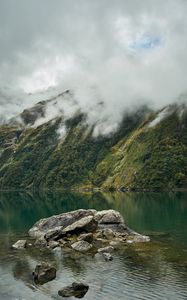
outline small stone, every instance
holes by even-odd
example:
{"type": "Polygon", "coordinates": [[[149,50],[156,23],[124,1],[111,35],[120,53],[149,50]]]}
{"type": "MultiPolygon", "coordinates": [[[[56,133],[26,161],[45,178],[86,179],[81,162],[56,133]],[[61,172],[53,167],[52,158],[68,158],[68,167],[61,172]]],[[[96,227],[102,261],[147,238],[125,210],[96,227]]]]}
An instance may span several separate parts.
{"type": "Polygon", "coordinates": [[[108,246],[109,242],[109,241],[105,239],[98,238],[94,240],[94,246],[97,248],[102,248],[106,246],[108,246]]]}
{"type": "Polygon", "coordinates": [[[102,255],[106,262],[107,261],[112,261],[113,260],[113,256],[109,253],[104,253],[106,252],[102,253],[102,255]]]}
{"type": "Polygon", "coordinates": [[[38,240],[37,238],[34,244],[34,246],[40,248],[48,246],[47,245],[47,241],[43,238],[39,238],[38,240]]]}
{"type": "Polygon", "coordinates": [[[36,284],[41,284],[41,285],[56,278],[56,268],[48,264],[49,263],[42,262],[42,263],[37,265],[33,273],[33,277],[36,284]]]}
{"type": "Polygon", "coordinates": [[[93,239],[93,234],[92,233],[88,233],[86,234],[82,234],[78,237],[78,241],[82,241],[81,240],[85,241],[89,243],[92,243],[93,239]]]}
{"type": "Polygon", "coordinates": [[[98,253],[110,253],[115,249],[111,246],[106,246],[108,247],[105,247],[98,249],[98,253]]]}
{"type": "Polygon", "coordinates": [[[77,298],[83,298],[87,292],[89,288],[90,287],[86,284],[82,283],[78,283],[74,282],[73,284],[72,282],[72,285],[67,286],[58,291],[58,295],[62,297],[71,297],[73,296],[77,298]]]}
{"type": "Polygon", "coordinates": [[[61,253],[62,251],[61,246],[60,248],[59,246],[54,248],[51,250],[55,253],[61,253]]]}
{"type": "Polygon", "coordinates": [[[135,235],[130,237],[127,241],[127,243],[131,243],[129,244],[134,243],[149,242],[150,240],[151,239],[147,236],[142,235],[138,234],[135,235]]]}
{"type": "Polygon", "coordinates": [[[94,235],[94,236],[96,239],[101,238],[103,238],[102,230],[97,230],[95,234],[94,235]]]}
{"type": "Polygon", "coordinates": [[[96,259],[104,261],[102,260],[104,259],[106,261],[112,261],[113,260],[113,256],[109,253],[104,253],[106,252],[102,253],[96,253],[95,256],[96,259]]]}
{"type": "Polygon", "coordinates": [[[78,241],[71,245],[72,249],[73,249],[80,252],[86,252],[90,250],[93,246],[87,242],[85,241],[78,241]]]}
{"type": "Polygon", "coordinates": [[[61,246],[63,246],[61,247],[67,246],[68,243],[69,242],[63,239],[62,239],[58,240],[58,241],[60,245],[61,246]]]}
{"type": "Polygon", "coordinates": [[[104,229],[103,230],[103,235],[106,239],[110,240],[114,238],[115,234],[113,230],[110,228],[106,228],[104,229]]]}
{"type": "Polygon", "coordinates": [[[48,246],[50,249],[53,249],[59,246],[59,243],[56,241],[49,241],[48,246]]]}
{"type": "Polygon", "coordinates": [[[108,244],[111,246],[115,249],[119,247],[120,244],[124,242],[124,241],[118,238],[117,238],[113,240],[108,244]]]}
{"type": "Polygon", "coordinates": [[[19,240],[14,244],[13,243],[12,248],[18,250],[26,248],[27,241],[25,240],[19,240]]]}

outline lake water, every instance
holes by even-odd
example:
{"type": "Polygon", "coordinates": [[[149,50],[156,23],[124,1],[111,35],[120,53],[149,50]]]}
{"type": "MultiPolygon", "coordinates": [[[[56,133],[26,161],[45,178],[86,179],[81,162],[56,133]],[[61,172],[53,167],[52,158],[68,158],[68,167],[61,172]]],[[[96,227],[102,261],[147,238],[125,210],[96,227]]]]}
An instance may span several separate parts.
{"type": "Polygon", "coordinates": [[[183,193],[170,194],[164,193],[108,193],[104,194],[98,193],[94,194],[48,193],[39,193],[1,192],[0,198],[0,300],[63,299],[57,296],[58,290],[74,281],[84,281],[89,284],[90,288],[84,299],[110,300],[163,299],[174,300],[187,299],[187,194],[183,193]],[[41,218],[81,208],[94,208],[98,210],[113,208],[120,211],[129,227],[141,233],[150,235],[151,243],[130,245],[119,251],[114,253],[114,259],[110,262],[101,261],[94,257],[82,255],[72,256],[57,252],[50,252],[35,250],[12,251],[10,246],[19,239],[27,236],[28,229],[41,218]],[[57,267],[57,279],[42,286],[37,286],[33,284],[31,273],[37,263],[47,260],[57,267]]]}

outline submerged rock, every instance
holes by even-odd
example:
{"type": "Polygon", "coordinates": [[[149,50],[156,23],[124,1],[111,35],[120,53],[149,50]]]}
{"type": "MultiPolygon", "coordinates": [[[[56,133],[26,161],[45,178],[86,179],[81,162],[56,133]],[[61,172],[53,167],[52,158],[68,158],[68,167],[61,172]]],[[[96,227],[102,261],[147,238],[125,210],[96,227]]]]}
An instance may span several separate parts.
{"type": "Polygon", "coordinates": [[[87,284],[74,282],[73,284],[72,282],[72,285],[67,286],[58,291],[58,295],[62,297],[71,297],[73,296],[77,298],[83,298],[87,292],[89,288],[89,286],[87,284]]]}
{"type": "Polygon", "coordinates": [[[109,253],[105,252],[99,252],[95,254],[95,258],[104,261],[102,260],[108,261],[112,261],[113,260],[113,256],[109,253]]]}
{"type": "Polygon", "coordinates": [[[113,260],[113,256],[109,253],[103,252],[102,255],[106,262],[107,261],[112,261],[113,260]]]}
{"type": "Polygon", "coordinates": [[[27,241],[25,240],[18,240],[14,245],[13,243],[12,248],[16,250],[18,250],[26,248],[27,241]]]}
{"type": "Polygon", "coordinates": [[[56,278],[56,268],[52,266],[47,263],[43,262],[43,263],[37,265],[33,273],[33,278],[36,284],[41,284],[41,285],[56,278]]]}
{"type": "Polygon", "coordinates": [[[75,250],[79,252],[86,252],[93,248],[92,244],[88,243],[88,242],[81,240],[83,241],[79,241],[72,244],[71,247],[75,250]]]}
{"type": "Polygon", "coordinates": [[[150,237],[148,236],[138,234],[134,234],[132,237],[131,235],[129,239],[127,239],[127,243],[135,243],[148,242],[150,241],[150,237]]]}
{"type": "Polygon", "coordinates": [[[98,249],[98,253],[109,253],[113,252],[114,248],[112,246],[109,246],[105,247],[98,249]]]}

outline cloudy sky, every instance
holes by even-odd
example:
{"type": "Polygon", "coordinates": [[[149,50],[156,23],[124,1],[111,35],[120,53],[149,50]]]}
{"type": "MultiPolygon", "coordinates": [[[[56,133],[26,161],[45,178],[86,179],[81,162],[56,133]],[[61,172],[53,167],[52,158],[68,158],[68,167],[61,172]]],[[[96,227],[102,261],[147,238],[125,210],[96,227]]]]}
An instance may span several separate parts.
{"type": "Polygon", "coordinates": [[[123,110],[135,107],[140,103],[148,103],[153,106],[159,107],[172,102],[187,91],[187,0],[181,0],[62,0],[0,0],[0,114],[12,115],[24,107],[28,106],[37,101],[37,97],[31,99],[25,96],[24,93],[35,93],[39,91],[58,86],[58,90],[70,89],[76,91],[77,98],[84,110],[88,109],[97,101],[103,101],[105,105],[106,116],[115,116],[117,121],[123,110]]]}

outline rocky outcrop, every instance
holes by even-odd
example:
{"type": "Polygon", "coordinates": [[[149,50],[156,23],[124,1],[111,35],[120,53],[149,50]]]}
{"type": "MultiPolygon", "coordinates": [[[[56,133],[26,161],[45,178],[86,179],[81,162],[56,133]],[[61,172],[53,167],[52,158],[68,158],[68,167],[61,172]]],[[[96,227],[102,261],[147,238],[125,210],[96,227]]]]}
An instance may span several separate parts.
{"type": "Polygon", "coordinates": [[[33,278],[36,284],[41,284],[41,285],[56,278],[56,268],[52,266],[47,263],[44,262],[36,266],[35,270],[33,272],[33,278]]]}
{"type": "MultiPolygon", "coordinates": [[[[39,220],[29,231],[30,236],[38,239],[44,237],[46,233],[47,234],[51,234],[55,236],[56,231],[57,235],[70,225],[88,216],[94,216],[96,212],[95,210],[87,210],[81,209],[79,210],[78,210],[53,216],[52,217],[39,220]]],[[[49,236],[50,240],[51,236],[49,236]]]]}
{"type": "Polygon", "coordinates": [[[108,254],[115,249],[119,248],[124,244],[136,242],[145,242],[149,241],[149,237],[141,235],[129,229],[125,223],[121,214],[114,210],[105,210],[101,211],[80,209],[80,210],[73,211],[66,213],[39,220],[29,231],[30,236],[36,239],[35,245],[39,247],[46,247],[50,249],[59,248],[63,249],[68,248],[68,251],[76,251],[82,253],[102,253],[106,260],[111,260],[108,254]]]}
{"type": "Polygon", "coordinates": [[[58,291],[58,295],[64,297],[73,297],[73,296],[77,298],[83,298],[87,292],[89,288],[89,286],[87,284],[74,282],[73,284],[72,282],[72,285],[67,286],[58,291]]]}

